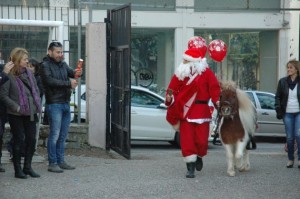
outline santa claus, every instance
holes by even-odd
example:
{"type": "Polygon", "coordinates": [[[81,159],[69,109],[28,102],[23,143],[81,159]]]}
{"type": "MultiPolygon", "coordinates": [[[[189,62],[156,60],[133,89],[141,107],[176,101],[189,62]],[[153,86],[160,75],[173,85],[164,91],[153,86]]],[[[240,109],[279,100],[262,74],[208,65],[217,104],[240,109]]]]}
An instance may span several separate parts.
{"type": "Polygon", "coordinates": [[[176,70],[171,80],[167,90],[165,103],[168,107],[167,115],[166,119],[174,128],[180,132],[181,151],[187,166],[187,170],[186,178],[195,178],[194,170],[202,171],[203,163],[202,158],[207,154],[209,130],[209,123],[211,120],[211,115],[208,103],[210,99],[214,104],[217,107],[219,103],[220,85],[214,73],[209,68],[205,58],[201,58],[201,52],[196,48],[189,48],[183,55],[183,61],[176,70]]]}

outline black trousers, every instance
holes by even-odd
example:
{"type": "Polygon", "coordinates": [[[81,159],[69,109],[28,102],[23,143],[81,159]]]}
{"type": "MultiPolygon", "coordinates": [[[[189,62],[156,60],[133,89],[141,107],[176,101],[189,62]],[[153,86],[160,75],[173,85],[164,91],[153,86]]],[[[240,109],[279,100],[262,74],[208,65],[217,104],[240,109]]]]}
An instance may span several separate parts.
{"type": "Polygon", "coordinates": [[[1,116],[0,117],[0,159],[2,156],[2,151],[3,141],[3,137],[5,130],[6,116],[5,118],[1,116]]]}
{"type": "MultiPolygon", "coordinates": [[[[20,155],[23,144],[25,145],[25,149],[24,150],[25,156],[29,156],[33,155],[35,151],[36,135],[36,121],[30,121],[30,116],[18,116],[9,114],[8,116],[8,120],[11,128],[11,132],[13,136],[13,155],[21,156],[20,155]]],[[[36,114],[34,118],[37,118],[36,114]]]]}

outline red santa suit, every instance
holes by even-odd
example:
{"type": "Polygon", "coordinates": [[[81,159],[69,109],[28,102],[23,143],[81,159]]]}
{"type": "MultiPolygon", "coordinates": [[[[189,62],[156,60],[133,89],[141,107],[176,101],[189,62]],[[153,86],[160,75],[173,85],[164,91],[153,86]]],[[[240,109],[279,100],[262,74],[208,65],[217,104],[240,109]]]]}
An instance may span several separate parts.
{"type": "Polygon", "coordinates": [[[202,157],[207,154],[209,130],[209,123],[211,120],[211,115],[208,103],[210,98],[214,104],[219,100],[220,90],[220,85],[214,73],[209,68],[206,62],[206,59],[202,59],[193,49],[188,49],[183,56],[184,60],[189,62],[186,64],[181,64],[177,69],[171,80],[167,90],[167,95],[172,95],[172,102],[165,102],[168,107],[166,120],[177,129],[179,125],[181,149],[185,162],[195,162],[198,156],[202,157]]]}

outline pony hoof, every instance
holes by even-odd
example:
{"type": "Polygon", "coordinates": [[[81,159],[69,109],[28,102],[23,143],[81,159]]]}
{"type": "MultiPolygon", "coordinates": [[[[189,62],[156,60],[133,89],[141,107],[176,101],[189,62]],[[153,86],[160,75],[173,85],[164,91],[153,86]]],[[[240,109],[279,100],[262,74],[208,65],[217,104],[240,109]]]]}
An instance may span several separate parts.
{"type": "Polygon", "coordinates": [[[241,172],[247,171],[246,170],[246,168],[244,167],[237,169],[241,172]]]}
{"type": "Polygon", "coordinates": [[[227,172],[230,177],[234,177],[235,176],[235,172],[233,171],[229,171],[227,172]]]}
{"type": "Polygon", "coordinates": [[[250,170],[250,166],[246,166],[248,165],[244,166],[238,169],[240,172],[245,172],[250,170]]]}
{"type": "Polygon", "coordinates": [[[237,160],[241,160],[243,156],[242,154],[236,154],[235,157],[237,160]]]}
{"type": "Polygon", "coordinates": [[[250,169],[250,165],[248,165],[245,167],[245,171],[249,171],[250,169]]]}

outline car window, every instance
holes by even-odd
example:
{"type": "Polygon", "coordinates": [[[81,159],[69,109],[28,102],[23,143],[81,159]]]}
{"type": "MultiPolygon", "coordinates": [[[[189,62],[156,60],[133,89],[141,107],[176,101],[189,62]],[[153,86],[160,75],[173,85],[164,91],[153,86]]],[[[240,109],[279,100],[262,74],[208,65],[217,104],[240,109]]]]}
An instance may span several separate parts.
{"type": "Polygon", "coordinates": [[[260,105],[262,109],[266,109],[275,110],[275,99],[273,95],[262,93],[257,93],[257,97],[259,101],[260,105]]]}
{"type": "Polygon", "coordinates": [[[248,95],[250,99],[255,107],[256,109],[256,105],[254,97],[252,92],[246,92],[248,95]]]}
{"type": "Polygon", "coordinates": [[[152,107],[156,107],[160,105],[160,104],[164,102],[160,99],[149,93],[143,91],[135,90],[132,89],[131,92],[131,105],[134,106],[139,106],[152,107]]]}

